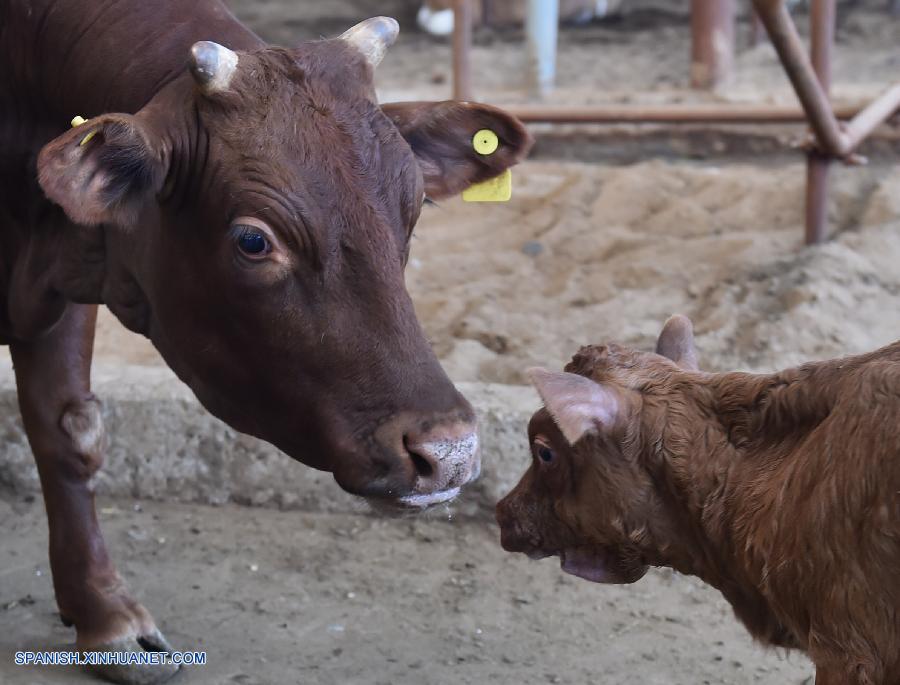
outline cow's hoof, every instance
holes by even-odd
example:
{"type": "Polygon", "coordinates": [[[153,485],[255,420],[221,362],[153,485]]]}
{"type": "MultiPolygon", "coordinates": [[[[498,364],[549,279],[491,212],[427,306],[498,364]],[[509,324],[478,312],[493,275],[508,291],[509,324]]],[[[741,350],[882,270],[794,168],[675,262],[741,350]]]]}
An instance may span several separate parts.
{"type": "MultiPolygon", "coordinates": [[[[171,679],[179,670],[181,666],[172,664],[166,659],[160,659],[160,663],[134,663],[94,664],[87,667],[90,672],[107,681],[121,685],[157,685],[171,679]]],[[[173,652],[172,647],[159,630],[136,637],[126,637],[113,640],[90,650],[92,652],[111,653],[173,652]]]]}

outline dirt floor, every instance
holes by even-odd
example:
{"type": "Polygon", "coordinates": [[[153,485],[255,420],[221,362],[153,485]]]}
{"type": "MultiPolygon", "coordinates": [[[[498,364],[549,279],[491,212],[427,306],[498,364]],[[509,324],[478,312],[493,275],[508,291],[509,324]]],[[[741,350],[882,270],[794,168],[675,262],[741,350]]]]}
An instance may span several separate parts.
{"type": "MultiPolygon", "coordinates": [[[[493,523],[447,519],[446,513],[415,521],[112,501],[103,503],[101,517],[119,567],[178,648],[210,650],[210,664],[177,680],[194,685],[294,683],[607,683],[611,684],[808,683],[813,670],[805,658],[756,648],[718,595],[689,578],[657,571],[631,587],[599,587],[562,575],[553,561],[533,562],[501,552],[493,523]]],[[[900,171],[883,162],[865,169],[836,168],[830,215],[834,240],[818,248],[801,247],[804,170],[795,157],[741,163],[660,159],[622,166],[539,159],[516,169],[514,200],[506,205],[468,205],[455,199],[424,210],[413,245],[407,282],[427,332],[453,379],[519,383],[527,365],[559,366],[583,343],[613,340],[649,348],[663,320],[677,310],[693,317],[703,366],[709,369],[771,370],[803,361],[869,350],[900,337],[900,171]]],[[[562,32],[559,87],[552,99],[561,103],[707,100],[792,101],[789,88],[768,44],[740,52],[734,81],[716,94],[696,94],[683,88],[688,68],[688,21],[681,2],[646,3],[622,19],[562,32]]],[[[0,683],[14,685],[89,681],[71,669],[28,670],[11,666],[11,652],[22,647],[70,645],[74,634],[57,623],[47,566],[45,520],[40,502],[0,493],[0,683]]],[[[875,94],[900,73],[900,21],[887,18],[881,1],[870,0],[860,12],[841,4],[835,91],[838,100],[853,101],[875,94]]],[[[285,43],[334,32],[378,9],[375,2],[241,2],[231,5],[266,37],[285,43]]],[[[449,47],[406,28],[377,75],[385,99],[448,97],[449,47]]],[[[521,33],[480,32],[474,54],[478,93],[496,102],[523,101],[521,33]]],[[[98,340],[98,358],[128,363],[160,364],[155,351],[104,315],[98,340]]]]}
{"type": "MultiPolygon", "coordinates": [[[[803,684],[813,672],[805,657],[758,648],[733,618],[729,607],[714,593],[695,580],[667,572],[654,572],[633,586],[598,586],[563,575],[553,561],[534,562],[502,552],[494,524],[454,521],[438,515],[414,520],[312,515],[235,507],[205,508],[109,500],[101,505],[107,538],[123,572],[178,649],[208,650],[208,664],[178,676],[176,683],[195,685],[270,685],[296,683],[323,685],[375,685],[605,683],[610,685],[803,684]]],[[[58,623],[47,566],[45,525],[41,502],[0,501],[0,678],[4,685],[48,685],[92,681],[73,667],[25,668],[11,665],[15,649],[71,648],[73,633],[58,623]]]]}

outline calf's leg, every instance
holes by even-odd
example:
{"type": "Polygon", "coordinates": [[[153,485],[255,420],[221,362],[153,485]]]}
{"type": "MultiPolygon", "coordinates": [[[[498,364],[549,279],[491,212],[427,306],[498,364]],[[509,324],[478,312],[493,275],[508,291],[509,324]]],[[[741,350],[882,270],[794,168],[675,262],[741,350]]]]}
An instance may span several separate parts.
{"type": "MultiPolygon", "coordinates": [[[[95,306],[69,304],[59,323],[39,340],[11,345],[22,417],[39,473],[49,524],[49,556],[57,602],[63,622],[76,628],[78,649],[94,651],[171,651],[147,610],[131,596],[108,555],[96,517],[92,478],[102,464],[104,435],[100,404],[90,391],[90,368],[97,311],[95,306]]],[[[103,678],[130,685],[162,682],[178,670],[173,666],[97,666],[103,678]]]]}

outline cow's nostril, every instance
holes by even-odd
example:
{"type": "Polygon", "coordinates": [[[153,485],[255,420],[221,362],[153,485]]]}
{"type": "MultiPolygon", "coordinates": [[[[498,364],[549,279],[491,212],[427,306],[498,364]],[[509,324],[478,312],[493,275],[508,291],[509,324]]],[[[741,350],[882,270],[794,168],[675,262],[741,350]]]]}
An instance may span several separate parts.
{"type": "Polygon", "coordinates": [[[414,466],[416,473],[423,478],[430,478],[434,473],[434,467],[428,459],[416,452],[414,448],[411,448],[409,443],[408,438],[404,438],[404,446],[414,466]]]}

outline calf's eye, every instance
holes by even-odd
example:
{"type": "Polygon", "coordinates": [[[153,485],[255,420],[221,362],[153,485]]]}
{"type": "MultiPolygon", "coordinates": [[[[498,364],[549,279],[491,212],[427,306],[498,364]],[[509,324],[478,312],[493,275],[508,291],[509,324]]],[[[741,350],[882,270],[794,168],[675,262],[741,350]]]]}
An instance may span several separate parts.
{"type": "Polygon", "coordinates": [[[238,248],[245,254],[249,256],[258,258],[263,256],[268,253],[270,248],[268,239],[259,229],[249,226],[245,226],[238,236],[238,248]]]}
{"type": "Polygon", "coordinates": [[[552,461],[554,457],[554,453],[548,446],[540,445],[537,450],[538,457],[544,462],[548,463],[552,461]]]}

